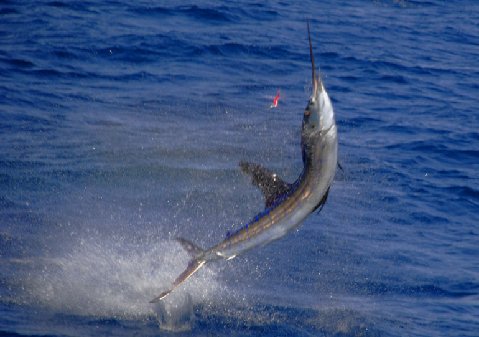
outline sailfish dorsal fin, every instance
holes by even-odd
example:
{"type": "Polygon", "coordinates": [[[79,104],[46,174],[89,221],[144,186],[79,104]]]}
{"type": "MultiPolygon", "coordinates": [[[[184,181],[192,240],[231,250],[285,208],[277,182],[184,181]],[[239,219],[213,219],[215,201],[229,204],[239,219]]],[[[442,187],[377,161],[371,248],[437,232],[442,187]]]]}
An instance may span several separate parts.
{"type": "Polygon", "coordinates": [[[261,191],[265,199],[265,203],[267,208],[271,206],[279,197],[285,194],[290,190],[291,186],[280,178],[272,171],[265,168],[258,164],[241,161],[240,166],[241,170],[252,178],[252,184],[258,187],[261,191]]]}

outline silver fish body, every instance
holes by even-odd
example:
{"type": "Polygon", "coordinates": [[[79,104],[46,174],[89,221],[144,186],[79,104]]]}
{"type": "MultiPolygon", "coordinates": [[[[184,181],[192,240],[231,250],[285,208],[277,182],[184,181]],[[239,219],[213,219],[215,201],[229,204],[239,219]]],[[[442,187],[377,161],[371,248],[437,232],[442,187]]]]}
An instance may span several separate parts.
{"type": "Polygon", "coordinates": [[[325,203],[338,166],[338,136],[333,107],[330,99],[319,76],[316,75],[308,23],[308,32],[312,70],[312,81],[313,91],[304,112],[302,127],[301,144],[304,168],[301,174],[293,184],[289,184],[280,179],[274,172],[263,168],[259,165],[244,162],[240,164],[242,170],[251,176],[254,184],[262,190],[266,201],[266,208],[251,221],[216,245],[206,250],[202,249],[185,239],[177,239],[180,243],[193,257],[185,271],[179,275],[170,288],[162,293],[150,302],[157,302],[164,298],[208,262],[219,259],[231,259],[253,248],[265,245],[284,236],[293,229],[298,227],[307,216],[325,203]]]}

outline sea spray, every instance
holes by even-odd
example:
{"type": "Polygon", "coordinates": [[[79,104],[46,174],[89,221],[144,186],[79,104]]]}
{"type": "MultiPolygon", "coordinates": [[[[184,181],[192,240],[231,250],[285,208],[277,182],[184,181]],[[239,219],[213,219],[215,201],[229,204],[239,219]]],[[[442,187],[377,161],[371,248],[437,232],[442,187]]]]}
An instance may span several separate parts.
{"type": "Polygon", "coordinates": [[[187,292],[179,292],[159,302],[154,304],[154,308],[160,328],[164,330],[176,332],[181,331],[186,331],[192,328],[194,321],[194,312],[192,296],[187,292]]]}
{"type": "Polygon", "coordinates": [[[36,305],[55,312],[86,316],[113,317],[124,319],[138,319],[157,316],[161,327],[170,330],[187,328],[187,322],[192,322],[194,305],[207,302],[224,288],[216,279],[216,272],[210,268],[205,268],[194,281],[184,286],[175,298],[161,306],[155,306],[149,303],[151,296],[169,284],[176,274],[187,264],[188,256],[174,240],[159,240],[154,244],[132,243],[125,239],[112,238],[108,239],[90,238],[79,240],[76,246],[63,256],[37,259],[33,257],[24,272],[22,284],[16,295],[22,303],[36,305]],[[176,321],[180,326],[175,326],[176,321]]]}

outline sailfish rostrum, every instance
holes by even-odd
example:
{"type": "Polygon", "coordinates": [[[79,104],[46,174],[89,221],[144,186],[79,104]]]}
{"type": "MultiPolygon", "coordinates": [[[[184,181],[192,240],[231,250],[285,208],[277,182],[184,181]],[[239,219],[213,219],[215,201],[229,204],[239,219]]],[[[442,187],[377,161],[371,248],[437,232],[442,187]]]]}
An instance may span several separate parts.
{"type": "Polygon", "coordinates": [[[241,170],[250,176],[253,184],[257,186],[263,193],[266,205],[265,209],[237,231],[227,235],[225,239],[211,248],[205,250],[185,239],[181,238],[176,239],[192,257],[186,269],[178,276],[169,289],[153,299],[151,303],[157,302],[163,299],[207,263],[219,259],[231,259],[255,247],[264,245],[280,238],[299,226],[306,217],[317,209],[325,204],[338,164],[337,160],[338,152],[338,138],[333,107],[320,76],[316,72],[311,37],[308,22],[308,35],[312,73],[312,93],[304,111],[301,134],[301,145],[303,164],[303,170],[295,182],[291,184],[286,182],[273,172],[257,164],[245,162],[240,163],[241,170]]]}

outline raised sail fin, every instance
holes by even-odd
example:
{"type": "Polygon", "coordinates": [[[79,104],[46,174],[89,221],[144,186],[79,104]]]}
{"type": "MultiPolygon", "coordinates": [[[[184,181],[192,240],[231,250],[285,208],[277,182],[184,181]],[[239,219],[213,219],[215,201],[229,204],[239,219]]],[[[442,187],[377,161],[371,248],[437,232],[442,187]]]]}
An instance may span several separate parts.
{"type": "Polygon", "coordinates": [[[257,186],[262,192],[265,199],[266,207],[270,207],[279,197],[287,193],[291,189],[290,185],[277,176],[277,174],[272,171],[265,168],[260,165],[246,162],[240,162],[240,167],[243,172],[251,176],[253,185],[257,186]]]}

